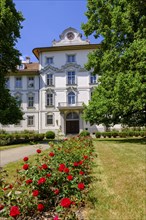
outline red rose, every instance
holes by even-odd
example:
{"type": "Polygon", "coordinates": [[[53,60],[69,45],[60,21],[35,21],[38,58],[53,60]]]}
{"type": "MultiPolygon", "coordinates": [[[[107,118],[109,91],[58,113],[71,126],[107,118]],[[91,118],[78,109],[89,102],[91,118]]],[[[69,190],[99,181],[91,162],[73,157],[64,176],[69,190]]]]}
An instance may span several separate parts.
{"type": "Polygon", "coordinates": [[[79,183],[78,185],[78,189],[83,190],[85,187],[84,183],[79,183]]]}
{"type": "Polygon", "coordinates": [[[24,170],[26,170],[30,167],[29,166],[28,164],[24,164],[23,167],[24,170]]]}
{"type": "Polygon", "coordinates": [[[60,164],[59,167],[59,171],[63,172],[63,171],[65,168],[65,164],[60,164]]]}
{"type": "Polygon", "coordinates": [[[4,205],[0,204],[0,212],[4,207],[4,205]]]}
{"type": "Polygon", "coordinates": [[[63,171],[66,173],[69,173],[69,170],[66,166],[63,171]]]}
{"type": "Polygon", "coordinates": [[[9,188],[12,189],[13,187],[12,183],[11,185],[10,183],[9,188]]]}
{"type": "Polygon", "coordinates": [[[44,205],[40,203],[40,205],[39,203],[37,207],[38,211],[43,211],[44,207],[44,205]]]}
{"type": "Polygon", "coordinates": [[[49,173],[45,175],[48,177],[51,177],[51,174],[49,173]]]}
{"type": "Polygon", "coordinates": [[[61,206],[67,208],[71,205],[72,202],[71,201],[69,198],[63,198],[60,203],[61,206]]]}
{"type": "Polygon", "coordinates": [[[54,157],[55,153],[54,155],[54,152],[50,152],[49,155],[49,156],[54,157]]]}
{"type": "Polygon", "coordinates": [[[57,194],[55,195],[59,194],[60,190],[59,192],[59,189],[55,189],[57,190],[54,190],[54,194],[57,194]]]}
{"type": "Polygon", "coordinates": [[[43,164],[42,167],[44,169],[48,169],[48,168],[47,164],[43,164]]]}
{"type": "Polygon", "coordinates": [[[14,218],[18,215],[20,214],[19,208],[16,206],[12,206],[10,210],[10,216],[14,217],[14,218]]]}
{"type": "Polygon", "coordinates": [[[28,157],[24,157],[23,160],[24,161],[28,161],[28,157]]]}
{"type": "Polygon", "coordinates": [[[69,181],[73,179],[73,176],[72,175],[68,175],[67,178],[69,181]]]}
{"type": "Polygon", "coordinates": [[[81,161],[78,162],[78,165],[82,165],[83,163],[82,159],[81,161]]]}
{"type": "Polygon", "coordinates": [[[59,220],[59,218],[60,217],[57,216],[53,217],[53,220],[59,220]]]}
{"type": "Polygon", "coordinates": [[[33,196],[38,196],[39,195],[39,191],[37,190],[35,190],[32,192],[33,196]]]}
{"type": "Polygon", "coordinates": [[[80,175],[84,175],[84,172],[82,171],[79,172],[80,175]]]}
{"type": "Polygon", "coordinates": [[[88,156],[86,155],[84,155],[84,159],[88,159],[88,156]]]}
{"type": "Polygon", "coordinates": [[[39,149],[36,150],[37,153],[41,153],[41,150],[39,149]]]}
{"type": "Polygon", "coordinates": [[[38,184],[40,185],[46,182],[46,178],[43,177],[38,180],[38,184]]]}
{"type": "Polygon", "coordinates": [[[27,181],[26,179],[26,184],[28,184],[32,183],[32,179],[28,179],[27,181]]]}
{"type": "Polygon", "coordinates": [[[74,166],[78,166],[79,165],[78,162],[74,162],[74,166]]]}

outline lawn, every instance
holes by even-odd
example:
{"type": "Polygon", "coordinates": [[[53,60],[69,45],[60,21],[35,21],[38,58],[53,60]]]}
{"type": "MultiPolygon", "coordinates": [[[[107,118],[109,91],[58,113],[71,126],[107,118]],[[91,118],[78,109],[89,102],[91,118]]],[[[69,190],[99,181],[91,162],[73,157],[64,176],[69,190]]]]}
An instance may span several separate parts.
{"type": "MultiPolygon", "coordinates": [[[[139,139],[100,139],[94,141],[95,150],[97,155],[95,159],[95,165],[93,168],[93,180],[91,186],[91,190],[87,197],[87,200],[85,208],[83,212],[84,220],[145,220],[146,212],[146,203],[145,205],[146,197],[145,191],[146,175],[146,141],[139,139]]],[[[17,168],[22,167],[22,161],[17,162],[9,164],[5,167],[9,174],[13,176],[8,178],[12,180],[14,175],[17,168]]],[[[31,156],[29,160],[34,161],[34,156],[31,156]]],[[[44,151],[44,153],[48,151],[44,151]]]]}
{"type": "Polygon", "coordinates": [[[145,191],[146,177],[145,173],[146,169],[146,142],[141,140],[136,140],[132,139],[126,140],[103,140],[95,141],[94,143],[97,155],[99,156],[95,159],[94,176],[95,180],[92,185],[93,188],[89,196],[90,204],[89,202],[88,207],[85,212],[86,219],[91,220],[144,220],[146,215],[146,206],[145,202],[146,196],[145,191]]]}

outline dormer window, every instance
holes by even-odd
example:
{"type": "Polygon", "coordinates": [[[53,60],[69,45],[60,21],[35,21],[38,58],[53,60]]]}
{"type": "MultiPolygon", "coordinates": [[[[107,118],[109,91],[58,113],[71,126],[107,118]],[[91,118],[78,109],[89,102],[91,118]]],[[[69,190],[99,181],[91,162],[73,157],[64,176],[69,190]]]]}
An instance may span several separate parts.
{"type": "Polygon", "coordinates": [[[48,65],[53,64],[53,57],[46,57],[46,64],[50,64],[48,65]]]}
{"type": "Polygon", "coordinates": [[[67,55],[67,63],[70,63],[75,62],[75,55],[67,55]]]}
{"type": "Polygon", "coordinates": [[[18,66],[18,70],[24,70],[25,68],[25,66],[22,62],[21,65],[18,66]]]}

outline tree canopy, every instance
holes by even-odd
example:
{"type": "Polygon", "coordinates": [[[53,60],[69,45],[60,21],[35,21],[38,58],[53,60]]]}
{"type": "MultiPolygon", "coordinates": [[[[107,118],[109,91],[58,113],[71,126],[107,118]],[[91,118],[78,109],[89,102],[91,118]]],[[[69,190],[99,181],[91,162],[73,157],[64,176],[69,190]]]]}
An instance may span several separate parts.
{"type": "Polygon", "coordinates": [[[20,38],[20,29],[22,28],[21,23],[24,20],[22,14],[16,10],[15,5],[12,0],[0,0],[0,123],[5,124],[11,124],[16,123],[20,120],[22,119],[22,115],[23,115],[14,97],[12,97],[9,91],[5,86],[6,82],[6,76],[7,76],[9,72],[15,72],[17,71],[17,67],[20,63],[19,57],[20,53],[16,48],[17,39],[20,38]]]}
{"type": "Polygon", "coordinates": [[[99,75],[98,80],[98,85],[95,89],[91,100],[88,106],[85,105],[84,118],[92,124],[95,123],[99,124],[101,123],[107,126],[111,126],[118,123],[125,124],[131,126],[146,126],[146,1],[144,0],[88,0],[86,16],[88,20],[86,24],[81,24],[86,36],[94,34],[95,39],[102,35],[103,40],[96,50],[89,54],[88,61],[86,68],[94,73],[99,75]]]}

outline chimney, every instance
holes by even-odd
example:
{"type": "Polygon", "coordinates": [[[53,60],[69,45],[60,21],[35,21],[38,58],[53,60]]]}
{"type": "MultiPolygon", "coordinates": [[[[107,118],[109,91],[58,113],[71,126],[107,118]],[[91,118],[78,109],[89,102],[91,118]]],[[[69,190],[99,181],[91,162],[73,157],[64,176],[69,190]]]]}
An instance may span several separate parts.
{"type": "Polygon", "coordinates": [[[26,59],[26,63],[30,63],[30,57],[27,56],[26,59]]]}

